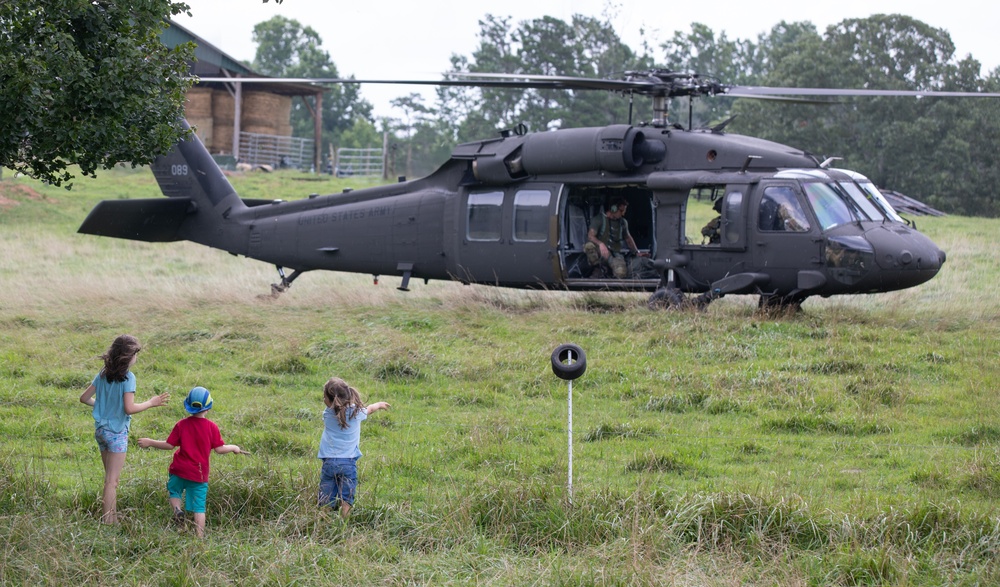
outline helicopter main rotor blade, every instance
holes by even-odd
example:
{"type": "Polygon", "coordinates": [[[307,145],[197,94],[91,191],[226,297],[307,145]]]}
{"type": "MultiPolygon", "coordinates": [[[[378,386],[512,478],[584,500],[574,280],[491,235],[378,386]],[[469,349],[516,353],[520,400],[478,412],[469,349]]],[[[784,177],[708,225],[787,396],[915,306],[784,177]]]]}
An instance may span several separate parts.
{"type": "Polygon", "coordinates": [[[380,84],[413,85],[449,86],[462,87],[485,87],[519,89],[528,88],[551,89],[565,89],[564,85],[541,81],[534,81],[516,82],[497,80],[493,81],[485,80],[422,80],[388,79],[382,80],[343,78],[261,78],[239,77],[198,77],[197,81],[202,82],[231,83],[235,82],[246,83],[268,83],[272,84],[291,83],[324,85],[333,84],[380,84]]]}
{"type": "Polygon", "coordinates": [[[530,89],[601,90],[663,97],[721,95],[732,97],[789,101],[801,103],[827,103],[821,100],[809,100],[803,96],[830,97],[870,97],[879,96],[902,97],[985,97],[998,98],[1000,93],[923,90],[837,89],[827,88],[791,88],[756,86],[729,86],[691,74],[656,70],[649,72],[626,72],[624,80],[595,79],[567,76],[462,72],[445,74],[449,79],[425,80],[400,79],[300,78],[234,77],[196,77],[199,82],[283,83],[318,84],[381,84],[530,89]]]}
{"type": "Polygon", "coordinates": [[[1000,93],[978,92],[941,91],[933,90],[888,90],[864,89],[801,88],[757,87],[751,86],[730,86],[724,95],[736,97],[759,98],[781,96],[830,96],[853,97],[875,96],[910,97],[1000,97],[1000,93]]]}

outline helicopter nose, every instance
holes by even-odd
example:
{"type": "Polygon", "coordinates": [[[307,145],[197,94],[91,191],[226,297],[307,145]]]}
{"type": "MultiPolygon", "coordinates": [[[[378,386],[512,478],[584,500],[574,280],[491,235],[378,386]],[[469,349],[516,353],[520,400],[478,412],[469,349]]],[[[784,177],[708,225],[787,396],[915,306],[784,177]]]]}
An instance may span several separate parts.
{"type": "Polygon", "coordinates": [[[875,259],[882,275],[882,284],[888,289],[901,289],[921,284],[933,278],[941,268],[947,256],[936,244],[923,234],[908,226],[898,225],[891,227],[881,226],[869,231],[865,236],[875,250],[875,259]]]}

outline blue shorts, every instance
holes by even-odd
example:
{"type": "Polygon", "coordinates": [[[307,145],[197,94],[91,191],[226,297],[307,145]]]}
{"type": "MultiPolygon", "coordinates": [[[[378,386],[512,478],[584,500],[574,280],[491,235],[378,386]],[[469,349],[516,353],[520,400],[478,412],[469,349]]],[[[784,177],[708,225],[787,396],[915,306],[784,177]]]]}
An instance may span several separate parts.
{"type": "Polygon", "coordinates": [[[335,506],[339,502],[343,502],[349,505],[353,505],[355,498],[355,493],[357,485],[357,459],[349,458],[325,458],[322,465],[319,489],[319,506],[335,506]]]}
{"type": "Polygon", "coordinates": [[[206,513],[206,502],[208,487],[208,482],[196,482],[181,478],[175,475],[170,475],[167,484],[168,493],[170,498],[180,499],[183,493],[185,496],[185,510],[196,513],[206,513]]]}
{"type": "Polygon", "coordinates": [[[95,438],[101,452],[122,453],[126,453],[127,451],[129,433],[127,429],[123,432],[119,433],[114,432],[102,427],[95,428],[95,438]]]}

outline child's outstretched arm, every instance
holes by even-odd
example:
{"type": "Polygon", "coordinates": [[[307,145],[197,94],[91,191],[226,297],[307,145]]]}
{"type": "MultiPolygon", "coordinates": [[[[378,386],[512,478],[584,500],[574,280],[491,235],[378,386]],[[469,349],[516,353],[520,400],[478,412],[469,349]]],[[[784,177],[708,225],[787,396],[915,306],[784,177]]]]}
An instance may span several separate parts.
{"type": "Polygon", "coordinates": [[[83,393],[80,397],[80,402],[92,407],[95,405],[95,398],[96,388],[92,383],[83,393]]]}
{"type": "Polygon", "coordinates": [[[387,402],[378,402],[370,404],[366,407],[366,411],[369,415],[373,413],[383,409],[387,409],[391,407],[387,402]]]}
{"type": "Polygon", "coordinates": [[[167,404],[170,396],[169,391],[152,397],[144,402],[138,404],[134,403],[134,393],[125,393],[123,396],[125,413],[130,415],[144,411],[149,408],[162,406],[167,404]]]}
{"type": "Polygon", "coordinates": [[[138,441],[138,445],[142,448],[155,448],[163,450],[171,450],[175,448],[174,446],[169,444],[165,441],[161,441],[148,438],[140,438],[138,441]]]}
{"type": "Polygon", "coordinates": [[[239,454],[247,454],[237,445],[230,444],[226,444],[215,448],[214,451],[218,454],[234,453],[239,454]]]}

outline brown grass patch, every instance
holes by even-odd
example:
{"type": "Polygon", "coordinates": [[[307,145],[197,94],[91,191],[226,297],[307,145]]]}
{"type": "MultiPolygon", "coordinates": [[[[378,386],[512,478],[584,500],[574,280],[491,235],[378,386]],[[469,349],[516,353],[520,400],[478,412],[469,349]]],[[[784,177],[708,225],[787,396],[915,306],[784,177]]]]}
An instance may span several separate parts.
{"type": "Polygon", "coordinates": [[[0,209],[7,209],[19,205],[19,200],[46,200],[45,196],[41,194],[28,185],[16,183],[0,181],[0,209]]]}

